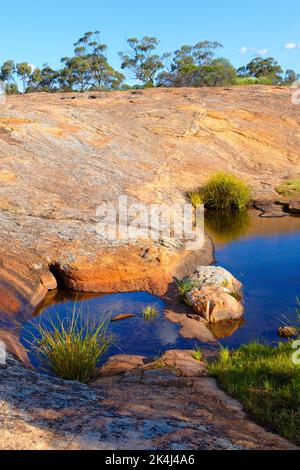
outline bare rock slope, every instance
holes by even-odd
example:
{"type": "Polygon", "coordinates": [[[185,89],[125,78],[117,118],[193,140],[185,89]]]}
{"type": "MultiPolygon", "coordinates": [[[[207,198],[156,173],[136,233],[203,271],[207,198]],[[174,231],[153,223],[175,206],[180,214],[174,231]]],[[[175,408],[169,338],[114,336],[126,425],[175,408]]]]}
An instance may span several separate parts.
{"type": "MultiPolygon", "coordinates": [[[[0,367],[0,431],[0,449],[35,450],[179,450],[253,450],[257,449],[284,450],[296,448],[291,444],[264,430],[247,419],[238,403],[230,399],[216,387],[215,381],[204,376],[203,365],[192,359],[191,352],[170,352],[161,360],[160,369],[156,367],[133,367],[125,372],[117,375],[103,377],[90,387],[49,378],[26,370],[10,356],[6,367],[0,367]]],[[[134,358],[137,364],[142,361],[138,358],[134,358]]],[[[130,366],[135,361],[129,358],[130,366]]],[[[125,357],[117,363],[124,363],[125,357]]]]}
{"type": "MultiPolygon", "coordinates": [[[[51,95],[44,94],[10,97],[0,112],[0,315],[15,319],[19,314],[31,315],[32,310],[57,283],[50,270],[70,288],[98,292],[145,290],[162,295],[167,293],[174,273],[194,265],[205,265],[212,261],[212,247],[208,238],[201,253],[190,255],[165,243],[110,244],[100,239],[96,232],[96,208],[104,202],[114,202],[119,195],[127,195],[133,202],[183,202],[187,191],[197,188],[212,173],[221,169],[233,172],[248,180],[253,188],[253,196],[262,200],[274,197],[274,188],[282,179],[299,173],[300,153],[299,110],[291,101],[291,90],[273,87],[241,87],[226,89],[161,89],[110,93],[51,95]]],[[[172,371],[144,370],[101,380],[94,389],[46,378],[25,368],[10,355],[6,366],[0,367],[1,448],[35,449],[62,448],[130,449],[135,448],[227,448],[290,448],[290,444],[262,430],[246,419],[239,406],[220,392],[212,381],[202,376],[183,377],[172,371]]],[[[25,363],[24,351],[16,351],[17,342],[10,331],[4,329],[0,336],[25,363]]]]}
{"type": "Polygon", "coordinates": [[[96,233],[96,208],[105,201],[112,202],[120,195],[128,195],[131,201],[154,202],[183,202],[185,192],[198,187],[211,173],[221,169],[236,173],[252,184],[254,197],[265,198],[274,196],[274,187],[284,178],[299,173],[300,145],[299,123],[300,116],[298,107],[292,104],[290,89],[257,86],[222,89],[160,89],[111,93],[51,95],[44,94],[10,97],[0,111],[0,267],[1,293],[0,310],[15,310],[23,297],[35,304],[44,296],[50,281],[41,283],[41,279],[47,278],[49,265],[55,266],[69,287],[94,291],[129,290],[133,288],[142,288],[156,292],[164,291],[170,278],[170,270],[178,261],[175,252],[159,245],[151,248],[147,246],[121,247],[106,246],[96,233]],[[8,293],[11,285],[20,293],[21,300],[8,293]]]}

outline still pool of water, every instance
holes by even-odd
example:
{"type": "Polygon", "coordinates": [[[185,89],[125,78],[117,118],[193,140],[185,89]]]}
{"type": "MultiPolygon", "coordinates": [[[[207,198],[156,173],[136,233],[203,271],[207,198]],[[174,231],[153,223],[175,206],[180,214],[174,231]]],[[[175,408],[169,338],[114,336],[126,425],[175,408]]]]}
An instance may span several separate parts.
{"type": "MultiPolygon", "coordinates": [[[[162,300],[147,293],[141,292],[98,296],[92,295],[78,295],[59,291],[51,301],[50,305],[41,305],[33,320],[23,324],[20,338],[22,344],[30,350],[29,344],[32,340],[32,334],[38,337],[37,325],[40,324],[48,328],[50,322],[57,323],[58,316],[63,321],[72,316],[75,300],[79,311],[82,305],[81,315],[84,321],[87,316],[93,322],[100,323],[109,316],[113,318],[118,315],[129,314],[137,315],[133,318],[110,323],[108,333],[114,336],[114,344],[100,362],[105,362],[109,357],[116,354],[139,355],[150,357],[155,357],[170,349],[193,349],[197,342],[196,340],[187,340],[179,334],[180,327],[166,319],[164,314],[165,304],[162,300]],[[148,320],[141,314],[148,305],[155,306],[158,312],[158,317],[148,320]]],[[[29,350],[29,358],[35,367],[39,368],[39,363],[34,355],[29,350]]]]}
{"type": "Polygon", "coordinates": [[[215,214],[207,214],[206,227],[215,244],[215,255],[217,264],[227,269],[244,284],[245,304],[245,323],[232,336],[221,340],[222,344],[231,347],[237,347],[252,340],[258,340],[270,343],[278,342],[277,330],[283,320],[283,315],[288,317],[292,322],[296,320],[297,297],[300,297],[300,217],[268,218],[259,217],[258,211],[251,211],[234,216],[219,216],[215,214]]]}
{"type": "MultiPolygon", "coordinates": [[[[225,267],[244,284],[245,321],[232,335],[220,340],[222,344],[231,347],[237,347],[252,340],[264,341],[271,344],[278,341],[277,330],[281,324],[283,315],[287,315],[292,321],[296,319],[295,311],[300,293],[300,217],[270,218],[261,218],[256,210],[245,213],[223,216],[218,213],[206,213],[206,229],[214,241],[216,264],[225,267]]],[[[35,313],[34,319],[22,325],[20,340],[28,348],[28,338],[33,332],[37,334],[36,327],[37,323],[48,324],[49,318],[55,321],[58,315],[63,320],[71,316],[75,300],[83,306],[83,314],[100,322],[109,314],[113,316],[121,314],[134,314],[136,317],[110,324],[109,331],[115,336],[114,344],[103,360],[112,355],[121,354],[143,355],[149,357],[154,357],[170,349],[193,349],[197,344],[197,340],[187,340],[180,335],[180,326],[168,321],[164,315],[165,304],[162,300],[143,292],[100,296],[90,295],[77,295],[60,291],[47,298],[35,313]],[[147,321],[142,314],[143,309],[150,305],[155,305],[159,313],[157,318],[147,321]]],[[[40,367],[34,356],[29,352],[30,359],[35,366],[40,367]]]]}

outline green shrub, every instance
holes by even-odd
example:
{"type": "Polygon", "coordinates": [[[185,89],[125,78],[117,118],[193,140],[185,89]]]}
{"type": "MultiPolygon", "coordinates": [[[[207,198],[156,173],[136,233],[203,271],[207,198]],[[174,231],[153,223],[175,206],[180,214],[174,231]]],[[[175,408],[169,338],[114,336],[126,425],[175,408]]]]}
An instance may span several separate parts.
{"type": "Polygon", "coordinates": [[[201,188],[199,192],[202,198],[206,208],[211,209],[224,211],[237,210],[242,210],[246,208],[250,201],[250,187],[236,176],[220,172],[212,176],[203,188],[201,188]]]}
{"type": "Polygon", "coordinates": [[[272,78],[266,77],[257,78],[253,77],[236,77],[234,81],[234,84],[237,85],[274,85],[272,78]]]}
{"type": "Polygon", "coordinates": [[[277,189],[276,187],[276,191],[280,194],[284,196],[290,196],[300,194],[300,178],[296,178],[285,182],[280,186],[277,189]]]}
{"type": "Polygon", "coordinates": [[[61,320],[58,314],[56,319],[49,320],[47,327],[40,324],[34,325],[38,334],[37,338],[35,333],[31,333],[32,337],[28,342],[30,345],[30,350],[40,363],[43,370],[48,373],[51,373],[62,379],[72,381],[78,381],[87,384],[95,377],[97,366],[101,358],[108,350],[112,343],[113,338],[107,334],[109,322],[109,317],[98,325],[93,321],[82,319],[82,309],[78,310],[76,304],[71,317],[64,321],[61,320]]]}
{"type": "Polygon", "coordinates": [[[221,351],[221,356],[219,360],[210,364],[209,369],[210,374],[218,379],[219,383],[228,393],[242,402],[248,412],[254,416],[260,423],[287,438],[295,441],[300,445],[300,366],[293,363],[292,356],[295,351],[290,342],[280,344],[275,348],[257,343],[251,343],[231,353],[227,350],[221,351]]]}

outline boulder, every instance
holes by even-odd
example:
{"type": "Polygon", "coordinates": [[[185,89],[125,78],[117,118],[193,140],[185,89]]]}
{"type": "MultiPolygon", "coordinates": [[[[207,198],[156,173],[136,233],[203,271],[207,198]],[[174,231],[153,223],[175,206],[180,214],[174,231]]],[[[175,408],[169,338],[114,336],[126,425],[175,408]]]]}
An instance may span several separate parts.
{"type": "Polygon", "coordinates": [[[222,267],[208,266],[201,266],[196,269],[191,279],[196,287],[186,296],[189,304],[193,309],[195,313],[203,318],[210,323],[215,323],[227,320],[240,320],[244,312],[243,304],[239,301],[242,297],[242,285],[232,274],[222,267]]]}
{"type": "Polygon", "coordinates": [[[230,293],[235,292],[241,294],[242,292],[242,285],[230,272],[225,269],[221,267],[209,266],[200,266],[195,270],[194,274],[191,279],[199,287],[207,286],[211,286],[222,289],[225,292],[230,293]]]}
{"type": "Polygon", "coordinates": [[[238,320],[242,318],[244,311],[243,305],[231,294],[226,292],[221,288],[215,287],[205,287],[205,286],[200,289],[195,289],[188,295],[194,312],[204,318],[208,323],[215,323],[227,320],[238,320]]]}

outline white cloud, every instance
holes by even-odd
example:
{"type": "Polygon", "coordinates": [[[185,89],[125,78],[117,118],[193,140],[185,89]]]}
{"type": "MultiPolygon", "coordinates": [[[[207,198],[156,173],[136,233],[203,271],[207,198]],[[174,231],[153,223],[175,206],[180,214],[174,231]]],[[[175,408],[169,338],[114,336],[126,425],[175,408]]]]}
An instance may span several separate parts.
{"type": "Polygon", "coordinates": [[[268,48],[262,49],[251,48],[245,46],[240,49],[240,54],[244,55],[249,53],[253,55],[254,56],[263,56],[267,54],[268,52],[268,48]]]}
{"type": "Polygon", "coordinates": [[[257,54],[261,56],[263,56],[267,54],[268,53],[268,49],[267,48],[265,49],[261,49],[257,50],[257,54]]]}
{"type": "Polygon", "coordinates": [[[29,64],[30,67],[32,72],[33,72],[38,68],[33,64],[29,64]]]}
{"type": "Polygon", "coordinates": [[[300,49],[300,44],[294,43],[295,42],[291,42],[287,43],[284,47],[284,49],[289,50],[291,50],[300,49]]]}
{"type": "Polygon", "coordinates": [[[287,43],[284,47],[285,49],[290,50],[296,49],[297,45],[298,44],[294,43],[290,42],[291,43],[287,43]]]}

